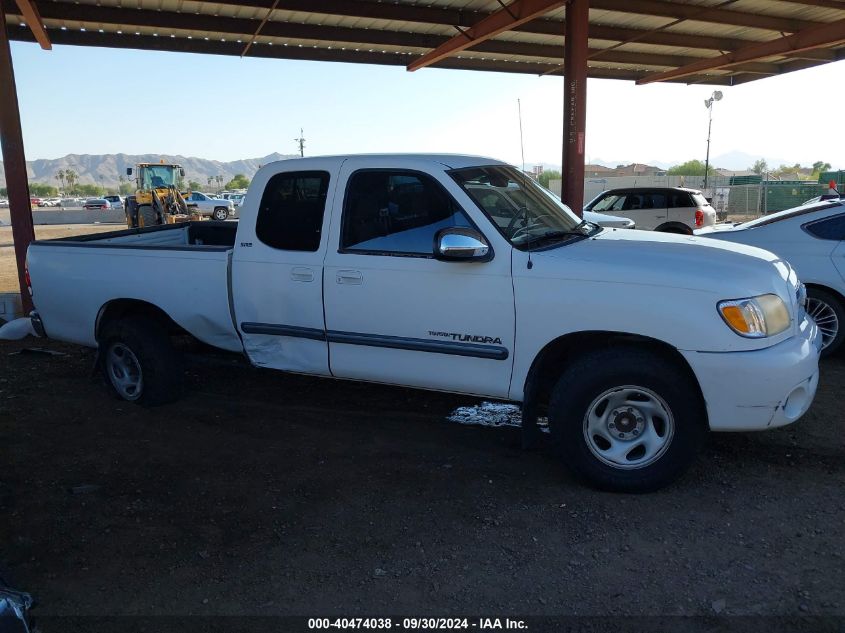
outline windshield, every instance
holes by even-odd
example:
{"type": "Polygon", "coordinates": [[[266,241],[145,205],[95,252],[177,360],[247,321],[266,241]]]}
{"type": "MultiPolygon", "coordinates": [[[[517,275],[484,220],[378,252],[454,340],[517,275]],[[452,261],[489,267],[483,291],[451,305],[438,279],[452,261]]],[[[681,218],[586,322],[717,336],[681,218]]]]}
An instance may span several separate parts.
{"type": "Polygon", "coordinates": [[[174,186],[175,182],[176,169],[172,166],[168,165],[152,165],[142,167],[140,171],[141,185],[143,189],[167,187],[174,186]]]}
{"type": "Polygon", "coordinates": [[[597,225],[583,222],[552,194],[546,191],[516,169],[508,166],[489,166],[452,170],[450,174],[511,244],[517,248],[524,250],[540,245],[546,246],[548,241],[561,241],[573,237],[586,237],[600,230],[597,225]]]}
{"type": "Polygon", "coordinates": [[[595,212],[603,212],[621,211],[624,203],[625,195],[610,194],[605,197],[587,204],[585,209],[595,212]]]}

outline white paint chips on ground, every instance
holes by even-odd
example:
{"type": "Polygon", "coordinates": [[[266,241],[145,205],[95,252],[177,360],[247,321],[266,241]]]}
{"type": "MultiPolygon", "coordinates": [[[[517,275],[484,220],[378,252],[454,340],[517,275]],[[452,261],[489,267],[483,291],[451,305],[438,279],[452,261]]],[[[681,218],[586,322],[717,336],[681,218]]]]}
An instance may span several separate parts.
{"type": "MultiPolygon", "coordinates": [[[[479,405],[460,407],[454,410],[446,419],[452,422],[467,425],[476,425],[496,428],[501,427],[513,427],[518,428],[522,427],[521,407],[514,405],[484,401],[479,405]]],[[[542,432],[548,432],[548,421],[544,417],[537,421],[542,432]]]]}
{"type": "Polygon", "coordinates": [[[497,427],[507,426],[512,427],[521,427],[522,422],[520,406],[488,402],[484,401],[479,405],[456,408],[450,415],[447,420],[461,424],[497,427]]]}

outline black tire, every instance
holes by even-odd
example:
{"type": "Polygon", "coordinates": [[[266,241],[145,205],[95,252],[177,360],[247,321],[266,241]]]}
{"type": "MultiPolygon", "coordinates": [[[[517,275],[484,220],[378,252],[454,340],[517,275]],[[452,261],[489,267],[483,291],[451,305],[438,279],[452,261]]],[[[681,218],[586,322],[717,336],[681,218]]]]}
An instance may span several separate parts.
{"type": "MultiPolygon", "coordinates": [[[[655,491],[675,481],[689,467],[706,438],[708,429],[705,410],[696,384],[678,364],[660,354],[634,346],[618,346],[584,354],[573,360],[564,371],[553,390],[549,408],[549,420],[555,443],[567,466],[576,476],[597,488],[610,491],[636,493],[655,491]],[[634,398],[636,388],[653,395],[668,409],[668,422],[655,415],[648,419],[654,429],[662,425],[664,432],[663,448],[641,467],[611,465],[596,455],[598,440],[603,440],[611,451],[613,445],[599,435],[588,441],[588,411],[600,411],[602,397],[610,391],[615,395],[606,397],[605,412],[612,398],[620,397],[626,402],[611,411],[630,410],[629,403],[636,407],[640,404],[623,396],[628,393],[634,398]]],[[[635,423],[634,429],[640,428],[634,418],[628,419],[624,411],[617,413],[608,412],[607,423],[616,434],[623,424],[635,423]]],[[[637,440],[629,429],[627,441],[616,438],[617,446],[629,443],[631,447],[620,460],[637,453],[637,440]]],[[[644,444],[645,432],[641,429],[640,443],[644,444]]]]}
{"type": "Polygon", "coordinates": [[[184,369],[181,356],[174,348],[165,328],[156,320],[139,316],[134,316],[116,320],[105,325],[99,340],[100,356],[100,364],[107,383],[119,398],[147,406],[155,406],[172,402],[178,399],[182,391],[184,369]],[[132,394],[118,388],[118,380],[113,356],[119,349],[123,356],[129,350],[133,362],[137,364],[140,377],[139,385],[132,394]]]}
{"type": "Polygon", "coordinates": [[[223,221],[227,219],[229,215],[228,208],[218,207],[214,209],[212,216],[214,220],[223,221]]]}
{"type": "Polygon", "coordinates": [[[154,226],[159,224],[158,217],[156,213],[151,205],[139,205],[137,214],[139,227],[145,227],[154,226]]]}
{"type": "Polygon", "coordinates": [[[692,230],[685,230],[675,227],[659,227],[655,229],[655,232],[659,232],[689,236],[693,234],[692,230]]]}
{"type": "Polygon", "coordinates": [[[821,357],[828,357],[839,351],[845,338],[845,309],[840,298],[828,291],[817,287],[807,287],[807,312],[816,319],[819,327],[823,333],[823,347],[821,353],[821,357]]]}

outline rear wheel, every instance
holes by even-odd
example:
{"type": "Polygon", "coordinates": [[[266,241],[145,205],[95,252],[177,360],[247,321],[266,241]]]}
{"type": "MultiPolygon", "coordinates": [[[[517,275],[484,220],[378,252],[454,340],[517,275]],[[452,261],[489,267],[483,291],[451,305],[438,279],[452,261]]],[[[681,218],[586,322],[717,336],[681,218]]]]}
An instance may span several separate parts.
{"type": "Polygon", "coordinates": [[[148,406],[153,406],[175,401],[182,391],[183,371],[181,357],[173,347],[165,328],[155,320],[141,317],[129,317],[106,324],[100,337],[101,365],[107,381],[119,398],[148,406]]]}
{"type": "Polygon", "coordinates": [[[551,430],[567,466],[578,476],[597,488],[623,492],[645,492],[658,489],[674,481],[689,467],[706,436],[707,426],[703,405],[697,396],[698,388],[675,363],[658,354],[635,347],[621,347],[588,353],[573,361],[562,374],[553,391],[549,409],[551,430]]]}
{"type": "Polygon", "coordinates": [[[815,321],[822,335],[822,356],[828,356],[834,354],[841,346],[845,337],[845,332],[842,327],[845,323],[845,309],[839,299],[828,291],[819,288],[809,287],[807,291],[807,312],[815,321]]]}
{"type": "Polygon", "coordinates": [[[213,218],[216,220],[222,221],[227,219],[229,214],[228,209],[219,207],[214,210],[213,214],[213,218]]]}

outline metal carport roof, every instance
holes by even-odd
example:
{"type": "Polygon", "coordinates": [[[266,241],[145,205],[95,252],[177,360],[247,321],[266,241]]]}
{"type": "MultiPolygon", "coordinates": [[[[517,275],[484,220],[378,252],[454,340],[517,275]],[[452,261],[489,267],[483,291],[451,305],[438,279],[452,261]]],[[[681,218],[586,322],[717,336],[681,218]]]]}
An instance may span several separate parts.
{"type": "MultiPolygon", "coordinates": [[[[207,2],[191,0],[39,0],[36,5],[51,42],[61,44],[263,57],[408,66],[456,35],[468,40],[467,30],[484,18],[510,4],[496,0],[391,0],[248,0],[240,2],[207,2]]],[[[730,65],[701,69],[687,75],[665,78],[670,81],[732,85],[830,62],[845,58],[845,2],[838,0],[591,0],[589,9],[588,76],[632,80],[649,80],[657,75],[696,63],[710,66],[716,60],[765,43],[770,47],[730,65]],[[801,36],[825,29],[807,45],[799,45],[801,36]]],[[[556,7],[513,29],[506,30],[437,62],[433,67],[554,75],[563,73],[565,10],[561,2],[544,4],[556,7]]],[[[20,9],[26,2],[2,0],[11,39],[33,41],[33,36],[20,9]]]]}

